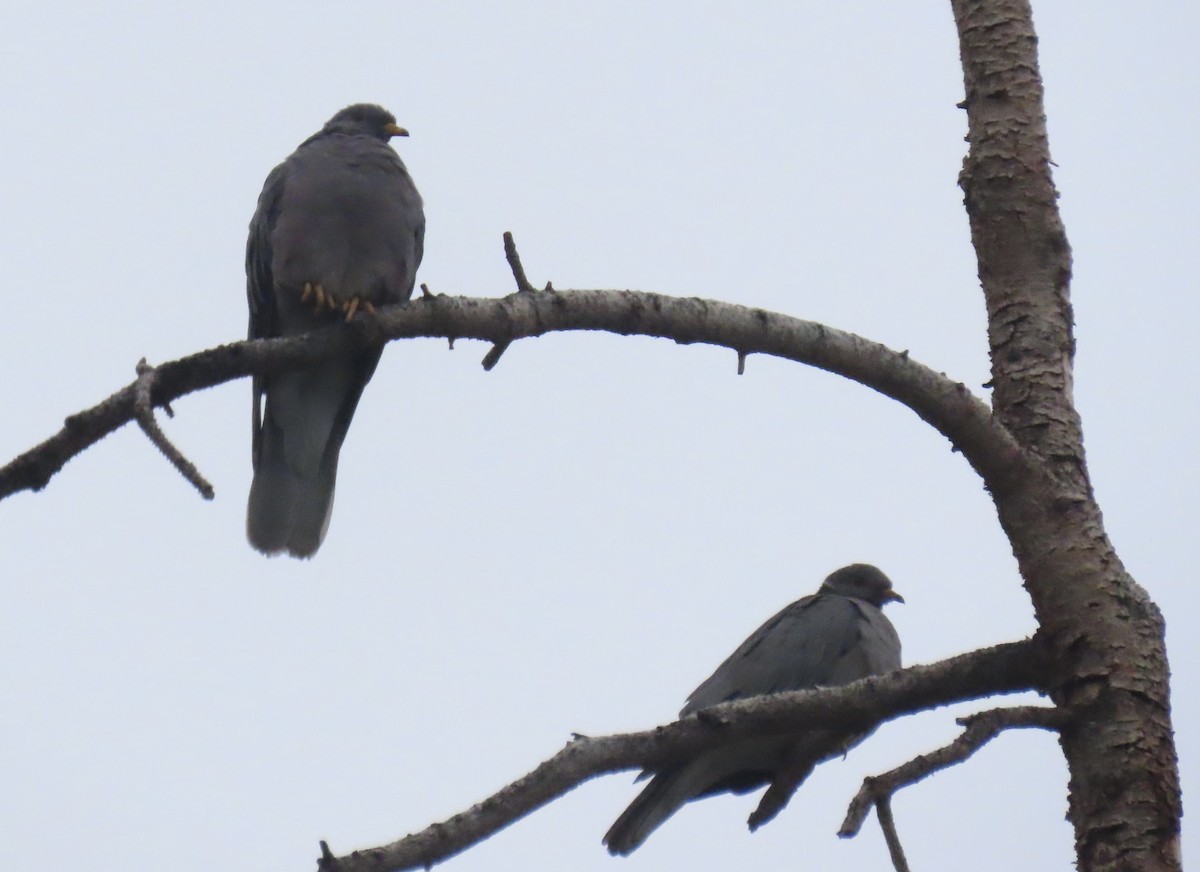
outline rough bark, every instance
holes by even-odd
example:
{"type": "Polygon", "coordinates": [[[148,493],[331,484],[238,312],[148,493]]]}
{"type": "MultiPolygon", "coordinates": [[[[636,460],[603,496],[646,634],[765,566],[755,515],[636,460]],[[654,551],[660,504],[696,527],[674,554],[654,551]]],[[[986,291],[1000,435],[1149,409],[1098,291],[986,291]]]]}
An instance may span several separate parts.
{"type": "Polygon", "coordinates": [[[1052,659],[1051,697],[1074,715],[1072,723],[1059,734],[1070,772],[1069,817],[1074,827],[1079,868],[1088,872],[1180,870],[1179,833],[1181,812],[1178,772],[1170,718],[1168,675],[1162,614],[1128,574],[1107,538],[1088,478],[1080,422],[1072,401],[1073,327],[1070,299],[1071,253],[1057,208],[1057,193],[1053,183],[1031,10],[1026,0],[952,0],[960,40],[971,148],[960,177],[987,308],[995,414],[1038,471],[1012,486],[993,489],[1000,520],[1012,544],[1052,659]]]}

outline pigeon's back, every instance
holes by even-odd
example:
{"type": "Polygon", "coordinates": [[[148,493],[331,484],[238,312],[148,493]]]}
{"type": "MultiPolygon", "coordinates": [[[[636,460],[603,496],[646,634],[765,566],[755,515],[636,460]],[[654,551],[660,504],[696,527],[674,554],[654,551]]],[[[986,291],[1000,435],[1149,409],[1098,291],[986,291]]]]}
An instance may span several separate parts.
{"type": "Polygon", "coordinates": [[[424,224],[422,201],[398,154],[386,143],[369,136],[333,135],[313,139],[301,146],[286,162],[286,182],[281,191],[277,218],[271,232],[275,284],[278,289],[291,289],[298,299],[306,283],[318,283],[339,299],[357,296],[379,304],[402,302],[411,296],[423,245],[424,224]]]}
{"type": "Polygon", "coordinates": [[[880,609],[862,600],[832,594],[816,594],[792,603],[764,624],[715,670],[714,674],[689,695],[683,715],[723,702],[763,694],[845,684],[869,675],[891,671],[900,667],[900,642],[894,627],[880,609]]]}

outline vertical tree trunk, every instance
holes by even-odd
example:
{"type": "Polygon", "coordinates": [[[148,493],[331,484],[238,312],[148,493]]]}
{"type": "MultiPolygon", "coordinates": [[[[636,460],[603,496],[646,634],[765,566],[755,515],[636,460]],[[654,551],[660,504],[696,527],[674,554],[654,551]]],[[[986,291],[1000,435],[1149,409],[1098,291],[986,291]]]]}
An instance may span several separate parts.
{"type": "Polygon", "coordinates": [[[1057,194],[1051,178],[1042,91],[1031,12],[1027,0],[952,0],[960,40],[971,148],[960,177],[988,313],[994,414],[1022,446],[1037,472],[1024,482],[989,483],[1038,617],[1041,638],[1055,665],[1051,697],[1075,716],[1060,740],[1070,770],[1069,817],[1074,826],[1079,869],[1089,872],[1179,870],[1180,786],[1170,718],[1168,674],[1162,615],[1143,590],[1129,577],[1107,538],[1088,478],[1079,419],[1072,400],[1073,333],[1070,299],[1071,253],[1057,208],[1057,194]]]}

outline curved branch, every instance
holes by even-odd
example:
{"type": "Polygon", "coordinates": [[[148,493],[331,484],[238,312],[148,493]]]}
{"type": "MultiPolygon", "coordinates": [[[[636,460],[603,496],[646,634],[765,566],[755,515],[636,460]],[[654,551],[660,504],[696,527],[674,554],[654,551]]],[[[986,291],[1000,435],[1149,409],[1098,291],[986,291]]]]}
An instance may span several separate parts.
{"type": "Polygon", "coordinates": [[[653,730],[606,737],[575,736],[562,750],[524,776],[468,810],[389,845],[336,857],[324,842],[319,867],[322,872],[374,872],[429,867],[468,848],[595,776],[633,768],[658,768],[728,741],[746,737],[820,727],[852,734],[906,714],[985,696],[1038,689],[1039,645],[1032,639],[968,653],[928,666],[917,666],[838,687],[757,697],[719,705],[653,730]]]}
{"type": "MultiPolygon", "coordinates": [[[[430,296],[295,338],[235,342],[156,366],[151,403],[160,406],[191,392],[250,375],[295,368],[393,339],[421,337],[473,338],[499,345],[556,331],[591,330],[666,338],[682,344],[705,343],[730,348],[740,355],[763,353],[804,363],[853,379],[903,403],[947,437],[995,491],[1009,489],[1028,469],[1016,442],[993,418],[989,407],[962,385],[881,344],[817,323],[755,308],[696,298],[677,298],[649,292],[602,290],[557,291],[521,291],[500,299],[430,296]]],[[[137,383],[133,382],[95,406],[69,417],[57,434],[0,468],[0,499],[23,490],[41,490],[69,459],[137,417],[137,383]]]]}

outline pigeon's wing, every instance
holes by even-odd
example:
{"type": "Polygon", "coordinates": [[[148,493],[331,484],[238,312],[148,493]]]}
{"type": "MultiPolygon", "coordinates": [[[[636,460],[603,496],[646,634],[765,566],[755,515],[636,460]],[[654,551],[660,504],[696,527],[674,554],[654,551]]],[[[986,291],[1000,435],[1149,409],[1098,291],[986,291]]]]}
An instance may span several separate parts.
{"type": "MultiPolygon", "coordinates": [[[[246,254],[247,294],[249,314],[248,338],[253,339],[279,336],[272,266],[271,233],[276,219],[287,174],[287,168],[285,163],[276,167],[267,178],[258,201],[258,205],[250,223],[246,254]]],[[[257,469],[261,450],[263,379],[256,374],[252,379],[253,402],[252,421],[252,460],[257,469]]]]}
{"type": "Polygon", "coordinates": [[[422,202],[414,187],[411,208],[413,216],[414,248],[415,256],[412,268],[413,277],[410,283],[410,295],[411,287],[415,282],[415,274],[423,259],[426,223],[422,202]]]}
{"type": "Polygon", "coordinates": [[[848,683],[869,676],[893,671],[901,668],[901,643],[893,625],[880,609],[861,600],[851,599],[857,611],[857,631],[859,640],[857,644],[843,653],[837,661],[831,664],[827,680],[819,683],[825,686],[835,686],[848,683]]]}
{"type": "Polygon", "coordinates": [[[889,671],[899,666],[899,642],[889,622],[880,610],[860,600],[835,595],[820,594],[806,597],[786,607],[757,630],[704,682],[691,693],[681,714],[687,714],[726,701],[777,692],[843,684],[876,672],[889,671]]]}

